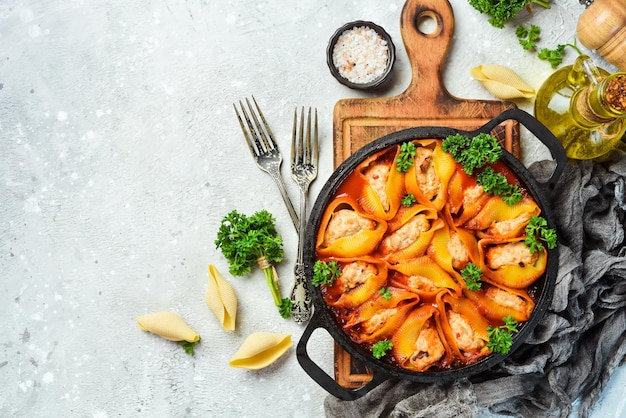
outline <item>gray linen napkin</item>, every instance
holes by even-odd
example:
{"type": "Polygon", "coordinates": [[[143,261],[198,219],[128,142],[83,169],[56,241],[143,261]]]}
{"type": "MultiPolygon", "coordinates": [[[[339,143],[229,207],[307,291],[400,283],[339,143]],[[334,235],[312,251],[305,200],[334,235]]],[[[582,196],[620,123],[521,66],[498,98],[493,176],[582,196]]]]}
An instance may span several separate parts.
{"type": "MultiPolygon", "coordinates": [[[[324,402],[327,417],[471,417],[487,412],[523,417],[565,417],[571,414],[573,401],[580,399],[579,415],[586,418],[614,369],[624,362],[626,351],[626,249],[624,225],[626,210],[626,154],[616,151],[611,159],[601,164],[587,161],[569,161],[555,189],[548,194],[556,218],[560,249],[559,270],[554,296],[544,318],[522,346],[507,359],[492,369],[488,379],[471,378],[445,384],[425,384],[394,380],[385,382],[360,399],[353,401],[342,401],[329,395],[324,402]]],[[[546,179],[553,170],[553,161],[541,161],[528,168],[538,179],[546,179]]]]}

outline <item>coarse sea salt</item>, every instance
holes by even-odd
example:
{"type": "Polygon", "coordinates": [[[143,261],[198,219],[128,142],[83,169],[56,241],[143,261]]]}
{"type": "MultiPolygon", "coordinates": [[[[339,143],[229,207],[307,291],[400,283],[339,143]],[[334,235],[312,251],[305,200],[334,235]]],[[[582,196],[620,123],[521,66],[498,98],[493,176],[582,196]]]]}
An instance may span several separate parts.
{"type": "Polygon", "coordinates": [[[387,67],[389,59],[389,47],[387,43],[374,29],[364,26],[355,27],[351,29],[344,31],[339,37],[333,49],[332,59],[335,66],[342,77],[351,82],[357,84],[364,84],[373,82],[379,79],[383,74],[387,67]]]}

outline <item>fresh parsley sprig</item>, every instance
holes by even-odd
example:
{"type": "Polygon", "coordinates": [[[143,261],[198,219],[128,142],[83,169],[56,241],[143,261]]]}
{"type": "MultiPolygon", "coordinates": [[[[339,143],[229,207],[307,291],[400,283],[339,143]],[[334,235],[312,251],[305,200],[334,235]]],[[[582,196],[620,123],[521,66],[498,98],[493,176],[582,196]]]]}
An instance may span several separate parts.
{"type": "Polygon", "coordinates": [[[416,154],[416,148],[414,143],[409,141],[401,144],[400,151],[396,160],[397,172],[408,172],[409,168],[413,166],[414,162],[414,158],[416,154]]]}
{"type": "Polygon", "coordinates": [[[475,263],[469,262],[460,272],[462,277],[465,281],[467,289],[474,291],[480,290],[482,284],[481,282],[482,274],[482,270],[475,263]]]}
{"type": "Polygon", "coordinates": [[[557,236],[555,230],[547,227],[547,222],[545,218],[538,216],[532,216],[526,227],[525,231],[527,235],[524,242],[528,246],[531,253],[535,253],[544,249],[543,241],[549,249],[555,248],[557,243],[557,236]]]}
{"type": "Polygon", "coordinates": [[[377,359],[379,359],[385,356],[387,352],[393,348],[393,344],[391,340],[387,339],[379,341],[372,345],[372,352],[373,356],[377,359]]]}
{"type": "Polygon", "coordinates": [[[475,170],[481,168],[486,164],[496,162],[500,157],[502,153],[502,149],[496,138],[486,133],[481,133],[471,139],[466,136],[461,134],[457,134],[446,137],[442,143],[442,149],[451,154],[454,160],[462,165],[464,170],[467,174],[472,175],[475,170]]]}
{"type": "Polygon", "coordinates": [[[547,61],[550,63],[552,68],[557,68],[561,63],[563,59],[564,50],[566,45],[560,43],[555,49],[543,48],[539,51],[537,55],[539,59],[547,61]]]}
{"type": "Polygon", "coordinates": [[[184,340],[180,341],[180,344],[183,348],[186,353],[190,355],[194,355],[195,354],[194,349],[197,344],[200,343],[201,339],[198,339],[198,341],[192,342],[186,341],[184,340]]]}
{"type": "Polygon", "coordinates": [[[514,18],[523,8],[532,3],[536,4],[547,9],[550,8],[549,0],[509,0],[505,1],[499,0],[468,0],[469,4],[481,13],[487,14],[491,17],[487,21],[493,26],[499,28],[503,28],[505,23],[514,18]]]}
{"type": "Polygon", "coordinates": [[[537,46],[536,47],[536,43],[540,38],[540,27],[536,25],[532,24],[527,29],[523,24],[519,24],[515,31],[519,43],[524,50],[531,51],[535,51],[537,46]]]}
{"type": "Polygon", "coordinates": [[[264,209],[249,216],[233,210],[222,219],[215,242],[216,248],[220,249],[229,264],[229,272],[235,276],[242,276],[249,273],[256,263],[263,272],[276,306],[281,307],[279,311],[283,317],[287,317],[291,315],[290,309],[287,316],[287,310],[283,305],[290,299],[281,297],[277,274],[273,264],[281,262],[284,256],[282,237],[278,233],[275,226],[275,220],[271,213],[264,209]]]}
{"type": "Polygon", "coordinates": [[[283,298],[280,306],[279,307],[279,313],[283,318],[287,318],[291,317],[292,313],[293,303],[290,299],[291,298],[284,297],[286,298],[283,298]]]}
{"type": "Polygon", "coordinates": [[[392,296],[392,292],[389,289],[385,288],[381,288],[378,292],[384,299],[388,301],[390,300],[392,296]]]}
{"type": "Polygon", "coordinates": [[[510,315],[503,318],[504,325],[495,327],[489,326],[487,328],[488,336],[489,340],[486,346],[493,352],[502,354],[506,354],[509,352],[512,345],[512,334],[518,332],[518,327],[517,329],[518,322],[510,315]]]}
{"type": "Polygon", "coordinates": [[[406,207],[410,207],[417,202],[417,200],[415,196],[411,193],[407,193],[409,194],[404,195],[401,201],[401,204],[406,207]]]}
{"type": "Polygon", "coordinates": [[[573,44],[568,43],[566,44],[559,44],[555,49],[543,48],[537,54],[538,58],[549,62],[552,68],[556,68],[562,63],[564,55],[565,48],[569,46],[575,49],[579,55],[582,55],[582,52],[577,46],[575,41],[573,44]]]}
{"type": "Polygon", "coordinates": [[[471,139],[467,136],[460,134],[457,134],[446,137],[442,143],[442,149],[447,152],[451,154],[456,161],[458,161],[457,158],[461,159],[464,152],[471,147],[471,139]]]}
{"type": "Polygon", "coordinates": [[[495,172],[492,167],[486,167],[483,171],[476,176],[477,183],[481,185],[486,193],[501,196],[504,201],[509,205],[513,205],[521,201],[523,198],[522,192],[518,186],[509,183],[505,175],[495,172]]]}
{"type": "Polygon", "coordinates": [[[336,261],[332,261],[326,262],[321,260],[317,260],[313,267],[313,271],[312,284],[318,287],[324,284],[329,286],[333,284],[336,279],[341,275],[342,271],[340,264],[336,261]]]}

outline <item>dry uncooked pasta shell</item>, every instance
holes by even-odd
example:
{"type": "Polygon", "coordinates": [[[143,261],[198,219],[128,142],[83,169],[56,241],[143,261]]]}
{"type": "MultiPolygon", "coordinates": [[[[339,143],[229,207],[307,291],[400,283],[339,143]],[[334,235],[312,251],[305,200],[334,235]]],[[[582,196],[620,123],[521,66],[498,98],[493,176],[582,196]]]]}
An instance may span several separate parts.
{"type": "Polygon", "coordinates": [[[486,64],[475,67],[470,70],[472,77],[481,82],[488,91],[496,97],[506,100],[520,98],[532,98],[535,94],[535,90],[529,85],[516,73],[511,69],[502,65],[492,64],[486,64]]]}
{"type": "Polygon", "coordinates": [[[208,307],[216,316],[224,330],[229,331],[235,330],[237,305],[237,297],[233,288],[229,282],[221,275],[214,265],[209,264],[208,269],[209,276],[208,281],[208,286],[205,297],[208,307]]]}
{"type": "Polygon", "coordinates": [[[163,311],[136,317],[139,327],[143,330],[156,334],[168,340],[175,341],[181,341],[196,342],[200,340],[200,336],[192,329],[188,325],[180,316],[172,312],[167,312],[163,311]]]}
{"type": "Polygon", "coordinates": [[[257,332],[248,336],[242,345],[229,362],[229,367],[242,368],[257,370],[266,367],[273,363],[285,353],[292,345],[291,335],[265,332],[257,332]]]}

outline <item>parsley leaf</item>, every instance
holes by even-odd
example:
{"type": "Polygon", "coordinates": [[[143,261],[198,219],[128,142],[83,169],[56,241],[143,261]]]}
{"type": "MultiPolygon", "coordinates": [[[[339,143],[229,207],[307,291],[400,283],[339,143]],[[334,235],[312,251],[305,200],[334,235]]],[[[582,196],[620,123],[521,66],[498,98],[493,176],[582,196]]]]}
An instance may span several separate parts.
{"type": "Polygon", "coordinates": [[[496,138],[491,135],[485,133],[481,133],[471,139],[461,134],[457,134],[446,137],[442,143],[442,149],[451,154],[454,160],[462,165],[464,170],[467,174],[472,175],[474,170],[482,167],[486,164],[496,162],[500,157],[502,153],[502,149],[496,138]]]}
{"type": "Polygon", "coordinates": [[[527,225],[525,231],[527,236],[524,242],[528,246],[531,253],[542,251],[544,248],[542,241],[546,243],[547,247],[551,249],[555,248],[557,243],[557,236],[555,230],[547,227],[547,222],[545,218],[538,216],[532,216],[527,225]]]}
{"type": "Polygon", "coordinates": [[[548,0],[468,0],[468,3],[477,10],[482,13],[490,15],[488,22],[493,26],[499,28],[503,28],[504,24],[516,16],[518,12],[531,3],[534,3],[547,9],[551,8],[548,0]]]}
{"type": "Polygon", "coordinates": [[[507,195],[503,195],[502,198],[509,206],[511,206],[519,202],[523,199],[523,196],[521,190],[517,187],[515,187],[513,192],[512,193],[507,195]]]}
{"type": "Polygon", "coordinates": [[[414,158],[416,154],[416,148],[414,142],[406,142],[401,144],[400,151],[396,160],[397,172],[408,172],[409,168],[413,166],[414,162],[414,158]]]}
{"type": "Polygon", "coordinates": [[[291,317],[292,315],[292,310],[293,304],[291,300],[286,297],[282,299],[281,304],[279,308],[279,313],[282,317],[286,319],[291,317]]]}
{"type": "Polygon", "coordinates": [[[510,315],[503,318],[504,325],[495,327],[489,326],[487,328],[488,336],[489,340],[487,346],[490,350],[496,353],[505,354],[509,352],[512,345],[512,333],[518,332],[517,325],[517,321],[510,315]]]}
{"type": "Polygon", "coordinates": [[[532,51],[536,50],[536,41],[538,41],[540,37],[540,27],[536,25],[531,24],[530,28],[526,28],[523,24],[519,24],[515,32],[519,42],[523,49],[528,51],[532,51]]]}
{"type": "Polygon", "coordinates": [[[386,352],[392,349],[394,344],[390,341],[392,340],[385,339],[387,340],[382,340],[372,345],[372,350],[373,356],[377,359],[379,359],[385,356],[386,352]]]}
{"type": "Polygon", "coordinates": [[[554,49],[542,48],[538,53],[538,58],[544,60],[548,61],[551,65],[552,69],[558,67],[561,63],[563,59],[563,56],[566,45],[560,44],[554,49]]]}
{"type": "Polygon", "coordinates": [[[460,134],[456,134],[446,137],[442,143],[442,149],[452,155],[454,159],[461,158],[462,153],[471,146],[471,139],[464,135],[460,134]]]}
{"type": "Polygon", "coordinates": [[[341,267],[337,261],[333,261],[325,262],[321,260],[317,260],[312,268],[314,272],[311,283],[315,286],[319,286],[325,284],[329,286],[341,275],[342,271],[341,267]]]}
{"type": "Polygon", "coordinates": [[[199,341],[191,342],[183,340],[179,342],[182,347],[187,354],[194,355],[194,349],[196,345],[196,344],[200,343],[201,339],[197,340],[199,341]]]}
{"type": "Polygon", "coordinates": [[[404,195],[401,201],[401,204],[406,207],[410,207],[417,202],[416,198],[415,197],[412,193],[407,193],[409,194],[404,195]]]}
{"type": "Polygon", "coordinates": [[[503,174],[495,172],[492,167],[486,167],[483,171],[476,176],[477,183],[481,185],[486,193],[498,196],[502,196],[503,200],[509,205],[513,205],[524,199],[520,189],[515,185],[510,184],[507,179],[503,174]]]}
{"type": "Polygon", "coordinates": [[[541,49],[538,54],[538,58],[550,62],[552,68],[556,68],[562,62],[565,49],[568,46],[574,49],[579,55],[583,55],[582,51],[578,47],[575,40],[573,44],[559,44],[555,49],[551,49],[545,48],[541,49]]]}
{"type": "Polygon", "coordinates": [[[392,296],[392,292],[388,289],[384,288],[381,288],[378,292],[384,299],[388,301],[390,300],[392,296]]]}
{"type": "Polygon", "coordinates": [[[475,263],[469,262],[460,272],[463,279],[465,280],[467,289],[474,291],[480,290],[482,284],[481,281],[482,274],[482,270],[475,263]]]}

